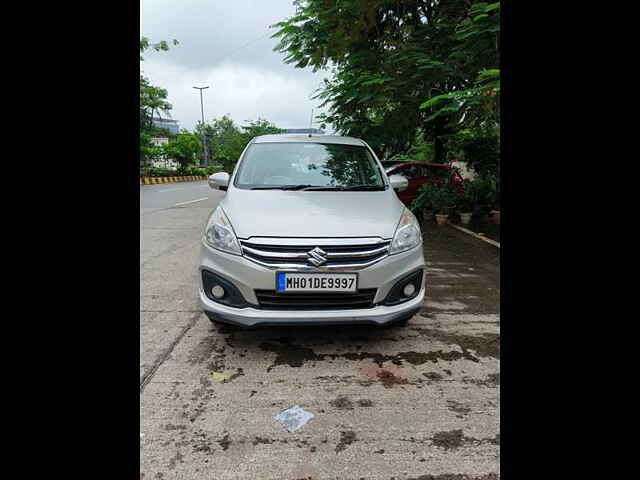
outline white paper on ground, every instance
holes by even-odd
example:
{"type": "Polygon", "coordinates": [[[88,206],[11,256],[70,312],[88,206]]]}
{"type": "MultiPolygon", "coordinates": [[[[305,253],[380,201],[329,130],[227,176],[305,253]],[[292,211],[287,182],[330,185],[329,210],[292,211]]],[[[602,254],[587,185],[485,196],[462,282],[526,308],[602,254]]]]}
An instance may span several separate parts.
{"type": "Polygon", "coordinates": [[[294,432],[306,424],[314,415],[306,411],[297,405],[284,411],[274,417],[277,420],[290,432],[294,432]]]}

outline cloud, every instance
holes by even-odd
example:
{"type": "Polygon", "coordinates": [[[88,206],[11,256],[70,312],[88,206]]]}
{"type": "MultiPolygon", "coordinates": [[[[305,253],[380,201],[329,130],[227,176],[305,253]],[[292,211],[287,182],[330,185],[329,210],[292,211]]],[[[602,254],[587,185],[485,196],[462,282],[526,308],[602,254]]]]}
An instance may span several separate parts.
{"type": "Polygon", "coordinates": [[[311,94],[329,74],[325,72],[314,73],[309,69],[296,69],[282,61],[283,55],[272,50],[278,40],[269,37],[275,30],[267,27],[294,14],[295,10],[291,0],[141,0],[141,34],[153,41],[177,39],[180,43],[166,52],[148,52],[140,67],[153,83],[168,90],[169,100],[173,105],[172,116],[185,128],[192,129],[200,118],[200,101],[198,92],[193,86],[212,85],[203,94],[206,120],[228,114],[238,123],[260,116],[284,128],[307,127],[309,123],[311,109],[315,107],[315,114],[321,113],[318,107],[319,101],[310,99],[311,94]]]}

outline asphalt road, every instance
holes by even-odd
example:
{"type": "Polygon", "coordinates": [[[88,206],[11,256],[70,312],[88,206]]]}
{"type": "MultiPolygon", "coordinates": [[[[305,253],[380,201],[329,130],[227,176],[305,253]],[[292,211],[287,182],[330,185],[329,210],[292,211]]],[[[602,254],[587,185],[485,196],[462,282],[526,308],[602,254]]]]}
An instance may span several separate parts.
{"type": "Polygon", "coordinates": [[[423,310],[404,328],[381,329],[369,326],[321,327],[272,327],[249,331],[218,331],[197,307],[197,264],[202,230],[209,214],[225,193],[209,189],[205,182],[141,186],[141,344],[140,367],[141,393],[140,478],[151,479],[457,479],[499,479],[500,324],[499,313],[499,250],[447,226],[424,225],[427,266],[427,297],[423,310]],[[297,404],[315,416],[296,433],[289,433],[272,417],[297,404]]]}

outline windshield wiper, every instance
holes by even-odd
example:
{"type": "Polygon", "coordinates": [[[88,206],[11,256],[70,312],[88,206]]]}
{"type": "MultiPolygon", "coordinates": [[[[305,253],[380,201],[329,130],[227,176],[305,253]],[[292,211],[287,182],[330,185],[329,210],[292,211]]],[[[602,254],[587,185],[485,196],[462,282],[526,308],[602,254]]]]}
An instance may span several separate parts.
{"type": "Polygon", "coordinates": [[[373,191],[384,190],[385,188],[384,186],[376,185],[354,185],[352,186],[340,186],[336,187],[324,186],[310,186],[302,189],[304,190],[323,191],[373,191]]]}
{"type": "Polygon", "coordinates": [[[313,186],[308,184],[300,184],[298,185],[285,185],[263,186],[256,186],[249,188],[252,190],[270,190],[274,189],[285,190],[300,190],[305,189],[313,186]]]}

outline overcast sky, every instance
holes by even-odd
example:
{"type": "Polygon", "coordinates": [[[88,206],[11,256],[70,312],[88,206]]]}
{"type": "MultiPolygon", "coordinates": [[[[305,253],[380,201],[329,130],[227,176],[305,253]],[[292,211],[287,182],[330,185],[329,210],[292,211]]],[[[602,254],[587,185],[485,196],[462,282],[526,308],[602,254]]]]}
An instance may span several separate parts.
{"type": "Polygon", "coordinates": [[[314,74],[311,69],[297,69],[282,62],[284,55],[272,51],[278,40],[269,38],[277,29],[268,27],[294,14],[295,9],[290,0],[141,0],[141,35],[149,38],[151,42],[177,39],[180,43],[166,52],[147,51],[140,68],[153,84],[168,90],[168,99],[173,106],[172,117],[180,122],[181,128],[193,129],[201,117],[199,92],[191,87],[210,85],[209,89],[203,91],[205,121],[229,114],[238,125],[261,116],[283,128],[305,128],[309,126],[311,109],[315,108],[314,115],[320,113],[318,100],[311,100],[311,95],[329,73],[321,71],[314,74]]]}

